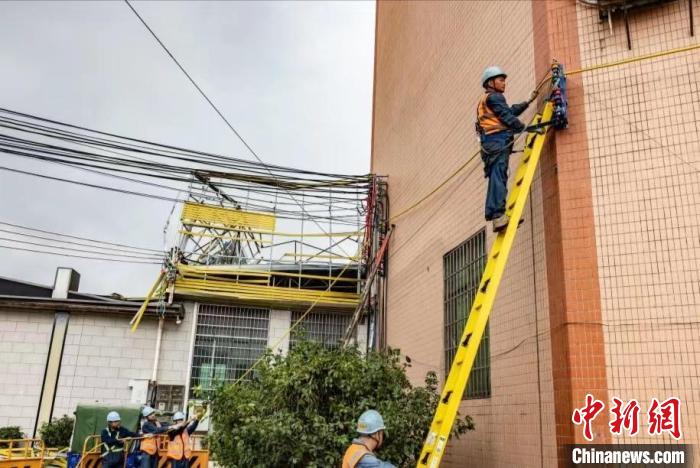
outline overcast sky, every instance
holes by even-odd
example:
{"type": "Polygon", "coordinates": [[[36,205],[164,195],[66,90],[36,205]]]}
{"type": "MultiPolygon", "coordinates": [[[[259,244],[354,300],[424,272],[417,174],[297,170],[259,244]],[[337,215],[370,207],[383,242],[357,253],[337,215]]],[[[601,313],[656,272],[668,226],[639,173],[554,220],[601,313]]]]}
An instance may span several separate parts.
{"type": "MultiPolygon", "coordinates": [[[[141,2],[132,4],[265,162],[330,172],[360,174],[369,172],[374,38],[374,2],[141,2]]],[[[0,106],[57,120],[144,139],[247,158],[251,156],[187,80],[123,2],[0,2],[0,106]]],[[[159,249],[163,247],[163,228],[173,204],[13,174],[0,170],[0,221],[101,240],[159,249]]],[[[70,266],[81,272],[81,292],[143,295],[154,280],[159,267],[83,260],[0,249],[0,275],[48,285],[52,284],[56,266],[70,266]]],[[[64,167],[28,162],[0,153],[1,165],[113,185],[111,180],[64,167]]]]}

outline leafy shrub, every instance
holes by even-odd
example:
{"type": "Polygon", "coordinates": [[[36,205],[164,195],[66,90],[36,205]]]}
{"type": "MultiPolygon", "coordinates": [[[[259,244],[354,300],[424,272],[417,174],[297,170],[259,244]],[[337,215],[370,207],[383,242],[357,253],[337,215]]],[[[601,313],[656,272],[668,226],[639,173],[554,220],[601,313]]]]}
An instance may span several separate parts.
{"type": "Polygon", "coordinates": [[[69,447],[74,423],[74,419],[66,415],[61,418],[54,418],[49,422],[42,424],[39,431],[42,440],[43,440],[46,447],[59,448],[69,447]]]}
{"type": "MultiPolygon", "coordinates": [[[[384,416],[388,437],[377,455],[399,466],[414,466],[431,422],[439,397],[436,373],[427,373],[424,387],[412,387],[406,375],[407,363],[402,363],[398,350],[364,356],[355,349],[332,349],[310,342],[296,344],[286,357],[268,354],[257,368],[251,381],[219,387],[215,392],[212,403],[212,420],[214,432],[209,437],[210,448],[215,459],[225,467],[321,467],[340,466],[344,452],[354,437],[357,418],[366,409],[376,409],[384,416]]],[[[467,416],[456,421],[453,432],[457,436],[475,428],[471,419],[467,416]]]]}

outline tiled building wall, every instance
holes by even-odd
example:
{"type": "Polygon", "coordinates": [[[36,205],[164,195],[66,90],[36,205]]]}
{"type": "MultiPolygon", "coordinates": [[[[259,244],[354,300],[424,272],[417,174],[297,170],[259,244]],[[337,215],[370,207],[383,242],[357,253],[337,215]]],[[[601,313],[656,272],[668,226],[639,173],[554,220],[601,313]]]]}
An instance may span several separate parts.
{"type": "MultiPolygon", "coordinates": [[[[646,410],[651,398],[681,397],[682,403],[682,425],[685,443],[698,444],[700,440],[700,333],[698,318],[700,303],[700,104],[699,84],[700,52],[692,51],[583,74],[594,203],[597,246],[609,389],[609,395],[627,400],[637,398],[642,406],[642,433],[635,438],[623,437],[613,439],[620,442],[650,442],[671,439],[646,436],[646,410]]],[[[612,34],[607,22],[600,22],[596,10],[577,4],[582,66],[588,66],[684,46],[699,42],[690,33],[688,2],[672,2],[629,15],[632,50],[628,50],[624,24],[620,15],[614,16],[612,34]]],[[[700,24],[700,4],[694,1],[694,24],[700,24]]]]}
{"type": "Polygon", "coordinates": [[[0,426],[19,426],[30,438],[33,434],[53,324],[53,314],[21,311],[22,312],[0,311],[0,356],[2,356],[2,378],[0,378],[0,426]]]}
{"type": "MultiPolygon", "coordinates": [[[[410,2],[379,2],[377,12],[375,91],[372,172],[389,175],[389,193],[392,213],[397,214],[442,182],[479,150],[473,128],[476,104],[483,92],[478,81],[485,65],[498,64],[510,72],[506,97],[513,102],[525,99],[535,85],[532,12],[530,2],[410,2]],[[493,31],[507,32],[493,41],[493,31]]],[[[551,372],[551,357],[542,211],[542,193],[539,173],[533,186],[532,203],[525,207],[525,224],[521,225],[490,322],[492,370],[492,397],[464,402],[461,413],[473,415],[477,430],[452,443],[445,458],[445,466],[489,466],[552,466],[556,459],[551,372]]],[[[443,255],[484,227],[483,212],[485,185],[481,161],[477,156],[455,179],[418,208],[393,221],[397,227],[389,252],[388,303],[388,343],[412,358],[411,379],[420,384],[427,371],[434,370],[444,379],[443,255]]],[[[511,159],[511,174],[515,168],[519,154],[511,159]]],[[[487,242],[490,246],[494,238],[489,231],[487,242]]],[[[529,110],[523,119],[533,116],[529,110]]]]}
{"type": "MultiPolygon", "coordinates": [[[[107,316],[71,314],[65,344],[53,414],[56,418],[64,414],[72,415],[77,404],[92,403],[114,405],[129,404],[133,390],[129,386],[129,380],[149,380],[152,375],[158,321],[151,319],[144,320],[135,333],[130,332],[128,316],[107,316]]],[[[164,326],[158,373],[158,384],[184,385],[187,379],[192,313],[187,313],[182,324],[177,325],[172,321],[167,321],[164,326]]]]}

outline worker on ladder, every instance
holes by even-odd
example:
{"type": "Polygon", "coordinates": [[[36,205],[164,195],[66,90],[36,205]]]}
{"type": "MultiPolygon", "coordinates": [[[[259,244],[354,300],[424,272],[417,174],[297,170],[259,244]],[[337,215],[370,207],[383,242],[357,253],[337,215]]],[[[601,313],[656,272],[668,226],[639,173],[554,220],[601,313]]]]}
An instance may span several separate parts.
{"type": "Polygon", "coordinates": [[[138,434],[130,431],[121,426],[121,416],[115,411],[110,411],[107,416],[107,427],[101,431],[101,440],[102,464],[103,468],[122,468],[124,464],[125,438],[131,438],[138,437],[138,434]]]}
{"type": "Polygon", "coordinates": [[[142,425],[142,432],[144,437],[140,445],[141,457],[140,468],[158,468],[158,435],[167,432],[171,427],[166,423],[162,423],[156,419],[155,409],[149,406],[145,406],[142,411],[142,415],[145,419],[142,425]]]}
{"type": "Polygon", "coordinates": [[[192,442],[190,436],[196,429],[198,425],[199,415],[197,415],[189,421],[185,422],[185,416],[183,412],[178,411],[173,416],[174,425],[168,433],[169,442],[168,445],[167,457],[171,462],[171,468],[188,468],[192,450],[192,442]]]}
{"type": "Polygon", "coordinates": [[[476,128],[480,138],[481,146],[481,155],[484,165],[485,177],[489,178],[485,206],[485,220],[492,221],[494,233],[506,228],[509,221],[506,211],[507,183],[508,179],[509,156],[512,151],[514,133],[525,131],[525,126],[517,117],[525,111],[538,95],[537,91],[533,91],[527,101],[509,106],[503,94],[505,90],[507,74],[498,66],[490,66],[484,70],[481,79],[481,84],[486,91],[478,103],[476,128]]]}
{"type": "Polygon", "coordinates": [[[342,464],[342,468],[396,468],[390,463],[384,462],[376,458],[374,451],[380,448],[383,444],[386,430],[382,416],[376,410],[367,410],[360,417],[357,424],[357,431],[361,436],[352,441],[352,443],[345,453],[342,464]]]}

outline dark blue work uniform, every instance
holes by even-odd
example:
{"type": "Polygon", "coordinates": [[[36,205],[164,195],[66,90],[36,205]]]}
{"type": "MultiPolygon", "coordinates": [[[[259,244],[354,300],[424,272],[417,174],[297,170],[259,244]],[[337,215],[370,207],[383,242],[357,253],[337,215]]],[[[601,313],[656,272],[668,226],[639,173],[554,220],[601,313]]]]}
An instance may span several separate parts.
{"type": "Polygon", "coordinates": [[[101,440],[102,464],[103,468],[121,468],[124,464],[124,448],[125,443],[123,439],[137,437],[138,434],[130,431],[120,426],[117,430],[106,428],[101,431],[101,440]]]}
{"type": "Polygon", "coordinates": [[[494,91],[488,91],[480,102],[477,111],[477,117],[481,142],[481,155],[484,166],[485,177],[489,179],[485,205],[485,220],[491,220],[496,219],[505,214],[506,204],[509,156],[512,151],[514,132],[521,132],[526,127],[517,117],[528,108],[529,102],[523,102],[509,107],[502,93],[494,91]]]}

